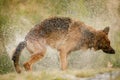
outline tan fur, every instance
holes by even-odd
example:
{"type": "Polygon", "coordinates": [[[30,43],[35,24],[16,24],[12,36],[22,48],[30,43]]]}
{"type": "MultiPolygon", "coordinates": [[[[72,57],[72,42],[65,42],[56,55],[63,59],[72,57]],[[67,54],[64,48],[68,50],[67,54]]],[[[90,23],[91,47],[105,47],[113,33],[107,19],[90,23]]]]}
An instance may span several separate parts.
{"type": "MultiPolygon", "coordinates": [[[[106,29],[97,31],[91,27],[86,25],[82,22],[73,20],[69,18],[64,17],[62,18],[56,17],[54,18],[50,18],[45,20],[31,29],[29,33],[27,35],[25,39],[26,45],[27,43],[26,47],[31,54],[31,58],[26,62],[24,64],[25,69],[29,71],[29,70],[33,69],[30,67],[36,62],[44,57],[46,50],[46,46],[48,45],[52,47],[57,49],[59,52],[61,65],[61,69],[63,70],[67,69],[67,63],[68,65],[67,58],[68,54],[72,51],[76,51],[74,50],[93,48],[96,50],[100,50],[100,49],[107,53],[114,53],[114,51],[110,45],[110,40],[109,42],[108,36],[109,28],[104,28],[106,29]]],[[[19,55],[18,56],[13,56],[14,63],[15,62],[18,66],[18,61],[19,55]]],[[[21,47],[20,44],[17,48],[21,47]]],[[[16,71],[20,70],[16,68],[16,71]]],[[[25,44],[24,42],[23,45],[25,44]]],[[[15,55],[15,53],[13,54],[15,55]]],[[[17,50],[16,51],[17,53],[17,50]]]]}

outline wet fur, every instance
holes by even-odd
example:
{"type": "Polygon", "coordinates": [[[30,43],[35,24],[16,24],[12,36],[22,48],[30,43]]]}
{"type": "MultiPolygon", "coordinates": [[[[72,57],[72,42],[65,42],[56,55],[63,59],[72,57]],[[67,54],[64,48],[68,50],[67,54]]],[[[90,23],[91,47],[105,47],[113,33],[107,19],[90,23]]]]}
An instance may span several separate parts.
{"type": "MultiPolygon", "coordinates": [[[[44,57],[46,50],[46,46],[48,45],[52,47],[57,49],[60,53],[58,54],[60,55],[61,69],[64,70],[67,68],[67,56],[71,51],[80,50],[78,49],[83,49],[94,48],[96,50],[103,49],[105,44],[109,43],[109,40],[107,34],[103,31],[101,30],[97,31],[91,27],[84,24],[83,22],[79,21],[72,20],[71,18],[67,17],[52,17],[54,18],[50,18],[43,21],[39,24],[38,24],[33,28],[30,31],[26,36],[25,39],[26,47],[28,50],[32,55],[30,59],[25,63],[24,64],[25,69],[27,70],[31,70],[31,68],[32,64],[33,64],[39,60],[43,57],[44,57]],[[104,41],[102,42],[98,42],[99,40],[104,41]],[[102,44],[104,46],[99,46],[102,44]],[[106,43],[103,43],[104,42],[106,43]]],[[[19,65],[18,63],[19,55],[16,56],[16,58],[14,58],[15,55],[20,53],[19,49],[17,49],[21,47],[17,47],[16,50],[16,51],[13,55],[13,60],[15,65],[16,63],[18,67],[19,65]],[[19,53],[15,53],[18,51],[19,53]]],[[[107,51],[108,49],[108,53],[112,48],[110,46],[110,44],[108,44],[106,50],[107,51]]],[[[19,72],[20,72],[20,68],[16,68],[16,71],[19,72]]],[[[106,32],[108,32],[107,30],[106,32]]],[[[22,50],[21,48],[20,50],[22,50]]]]}

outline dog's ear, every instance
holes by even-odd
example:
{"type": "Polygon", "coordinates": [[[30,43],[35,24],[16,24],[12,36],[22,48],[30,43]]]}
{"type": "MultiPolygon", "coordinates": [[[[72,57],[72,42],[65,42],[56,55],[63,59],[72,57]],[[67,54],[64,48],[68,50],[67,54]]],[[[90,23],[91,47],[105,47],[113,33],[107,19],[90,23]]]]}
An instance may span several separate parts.
{"type": "Polygon", "coordinates": [[[110,27],[109,29],[109,27],[105,27],[103,31],[104,32],[108,35],[110,27]]]}

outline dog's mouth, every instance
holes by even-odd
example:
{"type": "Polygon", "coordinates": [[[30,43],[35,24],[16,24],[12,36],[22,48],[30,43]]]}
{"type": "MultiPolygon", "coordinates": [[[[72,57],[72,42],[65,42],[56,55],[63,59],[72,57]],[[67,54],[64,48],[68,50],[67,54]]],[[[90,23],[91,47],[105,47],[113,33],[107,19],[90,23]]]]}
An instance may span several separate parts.
{"type": "Polygon", "coordinates": [[[112,50],[104,50],[102,51],[108,54],[115,54],[115,50],[111,49],[112,50]]]}

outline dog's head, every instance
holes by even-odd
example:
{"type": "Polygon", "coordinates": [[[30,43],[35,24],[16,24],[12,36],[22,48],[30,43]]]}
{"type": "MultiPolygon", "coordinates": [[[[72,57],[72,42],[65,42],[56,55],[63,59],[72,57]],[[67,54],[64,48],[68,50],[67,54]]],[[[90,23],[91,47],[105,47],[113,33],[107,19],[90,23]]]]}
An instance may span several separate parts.
{"type": "Polygon", "coordinates": [[[97,32],[96,42],[96,46],[95,46],[97,50],[101,50],[100,49],[104,52],[110,54],[115,54],[115,50],[111,47],[110,42],[109,38],[108,40],[109,27],[108,27],[104,28],[104,29],[97,32]]]}

